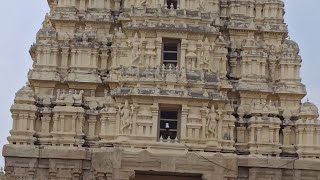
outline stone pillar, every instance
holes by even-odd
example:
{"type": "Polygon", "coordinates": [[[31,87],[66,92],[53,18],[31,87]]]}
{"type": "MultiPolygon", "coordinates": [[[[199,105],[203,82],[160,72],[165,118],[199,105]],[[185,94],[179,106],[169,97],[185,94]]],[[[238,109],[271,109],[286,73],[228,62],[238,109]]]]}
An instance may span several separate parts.
{"type": "Polygon", "coordinates": [[[91,138],[95,136],[95,127],[96,123],[97,119],[96,121],[96,116],[94,115],[89,115],[88,124],[89,122],[89,130],[88,137],[91,138]]]}
{"type": "Polygon", "coordinates": [[[280,79],[283,80],[285,79],[285,69],[284,64],[280,64],[280,79]]]}
{"type": "Polygon", "coordinates": [[[36,54],[36,63],[37,65],[41,65],[42,53],[42,47],[37,47],[36,54]]]}
{"type": "Polygon", "coordinates": [[[220,77],[225,78],[227,74],[227,61],[226,57],[221,56],[223,57],[219,58],[221,62],[221,65],[219,70],[220,72],[220,77]]]}
{"type": "Polygon", "coordinates": [[[60,131],[61,133],[65,131],[65,116],[62,112],[60,115],[60,131]]]}
{"type": "MultiPolygon", "coordinates": [[[[246,61],[242,60],[241,65],[242,68],[241,73],[242,77],[246,77],[247,74],[246,61]]],[[[236,67],[235,65],[234,68],[236,67]]]]}
{"type": "Polygon", "coordinates": [[[275,128],[275,135],[276,139],[275,137],[275,143],[279,144],[280,143],[279,136],[279,132],[280,128],[275,128]]]}
{"type": "Polygon", "coordinates": [[[259,5],[257,5],[256,8],[256,17],[257,19],[261,19],[262,17],[262,13],[261,15],[262,9],[263,8],[259,5]]]}
{"type": "Polygon", "coordinates": [[[246,128],[244,127],[237,127],[237,141],[240,143],[245,143],[245,132],[246,128]]]}
{"type": "Polygon", "coordinates": [[[66,70],[68,69],[68,65],[69,51],[69,47],[62,47],[61,50],[62,48],[61,55],[62,56],[61,63],[61,68],[66,70]]]}
{"type": "Polygon", "coordinates": [[[107,116],[103,114],[100,119],[101,126],[100,135],[98,136],[105,136],[106,134],[106,126],[107,116]]]}
{"type": "Polygon", "coordinates": [[[76,125],[77,133],[78,134],[83,134],[83,130],[84,118],[81,114],[80,116],[78,116],[76,125]]]}
{"type": "Polygon", "coordinates": [[[273,143],[274,141],[274,127],[269,127],[269,143],[273,143]]]}
{"type": "Polygon", "coordinates": [[[288,74],[287,72],[288,79],[294,79],[294,66],[292,65],[288,65],[288,74]]]}
{"type": "Polygon", "coordinates": [[[119,130],[119,126],[117,126],[117,112],[116,110],[113,112],[108,112],[108,125],[110,126],[107,126],[107,135],[116,135],[115,133],[119,132],[115,130],[119,130]]]}
{"type": "Polygon", "coordinates": [[[180,0],[180,5],[179,3],[180,9],[184,9],[182,10],[186,9],[186,0],[180,0]]]}
{"type": "Polygon", "coordinates": [[[283,145],[290,145],[290,135],[291,129],[290,128],[292,127],[288,126],[284,128],[283,131],[283,145]]]}
{"type": "Polygon", "coordinates": [[[187,128],[186,130],[187,119],[189,111],[189,107],[188,109],[187,105],[183,105],[182,109],[181,118],[181,134],[180,138],[181,136],[180,140],[181,138],[180,142],[185,142],[183,141],[187,138],[186,135],[187,131],[186,133],[187,128]]]}
{"type": "Polygon", "coordinates": [[[69,0],[70,4],[70,7],[75,7],[76,6],[75,1],[76,0],[69,0]]]}
{"type": "Polygon", "coordinates": [[[219,117],[218,125],[217,138],[218,140],[222,140],[223,139],[222,128],[223,124],[223,120],[224,112],[222,108],[219,108],[217,111],[217,113],[219,117]]]}
{"type": "Polygon", "coordinates": [[[252,125],[250,128],[250,143],[255,143],[255,129],[252,125]]]}
{"type": "Polygon", "coordinates": [[[316,144],[315,145],[319,146],[320,144],[320,128],[316,128],[316,144]]]}
{"type": "Polygon", "coordinates": [[[108,10],[112,9],[111,8],[111,1],[109,0],[110,1],[106,1],[105,8],[108,10]]]}
{"type": "Polygon", "coordinates": [[[92,6],[92,1],[96,2],[95,1],[97,0],[89,0],[88,3],[88,8],[91,8],[95,6],[92,6]]]}
{"type": "Polygon", "coordinates": [[[120,6],[121,0],[114,0],[115,6],[114,4],[114,9],[115,11],[119,11],[120,10],[120,6]]]}
{"type": "Polygon", "coordinates": [[[53,132],[57,133],[56,132],[58,131],[58,128],[59,116],[56,112],[53,117],[53,132]]]}
{"type": "Polygon", "coordinates": [[[155,66],[157,66],[161,67],[162,63],[162,39],[161,37],[157,37],[156,42],[156,52],[157,56],[156,56],[157,58],[156,59],[155,66]]]}
{"type": "Polygon", "coordinates": [[[103,70],[106,70],[108,65],[108,57],[109,59],[108,51],[105,49],[103,49],[101,55],[101,64],[100,68],[103,70]]]}
{"type": "Polygon", "coordinates": [[[185,68],[186,70],[186,56],[187,42],[184,38],[181,42],[181,46],[180,61],[180,68],[185,68]]]}
{"type": "Polygon", "coordinates": [[[48,134],[49,132],[50,123],[51,119],[51,115],[49,114],[44,114],[42,118],[40,119],[42,120],[41,133],[48,134]]]}
{"type": "Polygon", "coordinates": [[[303,142],[303,134],[304,128],[303,127],[299,127],[298,130],[299,136],[299,140],[298,144],[301,145],[305,144],[305,142],[303,142]]]}
{"type": "Polygon", "coordinates": [[[262,67],[260,74],[261,72],[261,76],[266,77],[266,71],[265,73],[266,67],[266,62],[262,62],[261,65],[261,69],[262,67]]]}
{"type": "Polygon", "coordinates": [[[12,130],[13,131],[19,130],[18,129],[18,123],[19,125],[18,117],[18,113],[14,113],[13,111],[12,116],[13,123],[12,130]]]}
{"type": "Polygon", "coordinates": [[[307,145],[312,146],[313,144],[313,140],[314,140],[313,136],[314,132],[314,128],[312,127],[308,127],[307,129],[306,127],[306,132],[307,138],[306,136],[307,142],[306,141],[307,145]]]}
{"type": "Polygon", "coordinates": [[[91,61],[90,65],[91,63],[91,68],[96,68],[94,69],[98,68],[97,64],[98,66],[98,51],[96,50],[92,50],[91,55],[91,61]]]}
{"type": "Polygon", "coordinates": [[[51,65],[55,67],[57,67],[58,62],[57,64],[58,60],[58,48],[53,48],[52,50],[52,54],[51,59],[52,57],[51,61],[51,65]]]}
{"type": "Polygon", "coordinates": [[[86,0],[79,0],[80,2],[79,7],[79,11],[85,11],[86,9],[86,5],[85,7],[86,0]]]}
{"type": "Polygon", "coordinates": [[[114,47],[112,53],[111,66],[112,70],[113,68],[117,68],[119,66],[118,55],[119,54],[117,49],[115,48],[117,47],[114,47]]]}
{"type": "Polygon", "coordinates": [[[238,76],[236,68],[237,64],[237,63],[236,59],[234,59],[229,62],[230,64],[230,70],[231,68],[230,73],[231,73],[233,77],[237,77],[238,76]]]}
{"type": "Polygon", "coordinates": [[[261,127],[257,127],[257,143],[261,143],[261,127]]]}
{"type": "Polygon", "coordinates": [[[159,105],[155,103],[151,106],[152,116],[152,124],[153,122],[152,129],[152,137],[155,138],[156,142],[158,138],[158,132],[159,126],[158,128],[159,116],[159,105]]]}
{"type": "Polygon", "coordinates": [[[231,125],[229,130],[230,132],[230,141],[233,141],[234,143],[234,125],[231,125]]]}

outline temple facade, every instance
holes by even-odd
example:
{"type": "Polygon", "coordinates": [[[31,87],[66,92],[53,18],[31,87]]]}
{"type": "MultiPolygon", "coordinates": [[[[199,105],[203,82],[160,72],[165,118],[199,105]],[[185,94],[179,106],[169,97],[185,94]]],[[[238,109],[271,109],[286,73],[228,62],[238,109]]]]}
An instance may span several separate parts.
{"type": "Polygon", "coordinates": [[[28,83],[18,91],[11,109],[13,125],[8,138],[9,144],[4,146],[6,180],[143,180],[147,179],[200,180],[320,180],[320,127],[318,108],[310,102],[300,102],[307,93],[300,77],[301,60],[298,44],[289,38],[287,26],[284,21],[284,3],[280,0],[47,0],[51,10],[46,16],[35,42],[29,51],[34,64],[28,75],[28,83]]]}

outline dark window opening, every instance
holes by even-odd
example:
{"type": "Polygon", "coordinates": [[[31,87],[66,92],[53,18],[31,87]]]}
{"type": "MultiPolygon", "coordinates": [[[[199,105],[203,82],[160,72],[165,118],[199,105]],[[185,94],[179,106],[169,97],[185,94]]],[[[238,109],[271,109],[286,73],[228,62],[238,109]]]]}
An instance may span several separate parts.
{"type": "Polygon", "coordinates": [[[177,66],[178,66],[179,53],[180,41],[176,40],[163,40],[163,63],[168,69],[171,64],[172,69],[173,68],[177,66]]]}
{"type": "Polygon", "coordinates": [[[178,5],[178,1],[177,3],[178,0],[167,0],[167,8],[170,9],[171,9],[171,7],[172,5],[174,9],[177,9],[178,5]]]}
{"type": "Polygon", "coordinates": [[[159,124],[160,129],[159,138],[167,139],[169,138],[173,140],[177,138],[178,137],[178,133],[179,127],[178,129],[179,124],[178,123],[179,115],[179,111],[177,110],[173,110],[163,109],[165,110],[160,110],[160,126],[159,124]]]}

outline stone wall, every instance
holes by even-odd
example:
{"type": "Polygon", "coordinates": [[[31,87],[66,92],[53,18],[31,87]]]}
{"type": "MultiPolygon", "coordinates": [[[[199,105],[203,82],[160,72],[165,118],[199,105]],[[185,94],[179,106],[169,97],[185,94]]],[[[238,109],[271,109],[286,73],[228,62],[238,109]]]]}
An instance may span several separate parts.
{"type": "Polygon", "coordinates": [[[310,102],[300,102],[307,93],[300,77],[301,60],[298,43],[287,38],[288,31],[283,19],[284,5],[281,0],[263,1],[244,0],[240,1],[214,0],[59,0],[48,0],[50,9],[30,51],[34,67],[29,71],[27,85],[18,91],[11,110],[13,125],[8,138],[9,144],[3,148],[6,161],[6,174],[9,179],[134,179],[135,172],[163,172],[177,174],[199,175],[202,179],[280,179],[319,179],[320,133],[318,108],[310,102]],[[164,108],[177,108],[177,136],[164,138],[160,133],[160,112],[164,108]],[[165,63],[165,45],[174,42],[175,51],[173,63],[165,63]]]}

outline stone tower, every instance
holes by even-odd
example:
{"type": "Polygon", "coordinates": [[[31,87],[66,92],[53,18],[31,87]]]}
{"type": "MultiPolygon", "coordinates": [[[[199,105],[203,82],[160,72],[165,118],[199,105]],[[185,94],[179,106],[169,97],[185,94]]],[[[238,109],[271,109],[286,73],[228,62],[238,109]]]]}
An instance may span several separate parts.
{"type": "Polygon", "coordinates": [[[320,126],[317,107],[310,102],[300,103],[306,93],[305,86],[301,83],[300,74],[301,61],[298,44],[287,38],[288,32],[284,19],[284,3],[280,0],[48,0],[50,11],[37,35],[36,43],[29,49],[34,64],[28,75],[29,82],[18,92],[11,110],[13,126],[8,139],[9,143],[3,150],[7,180],[23,179],[78,180],[142,180],[146,179],[229,180],[320,180],[320,126]]]}

